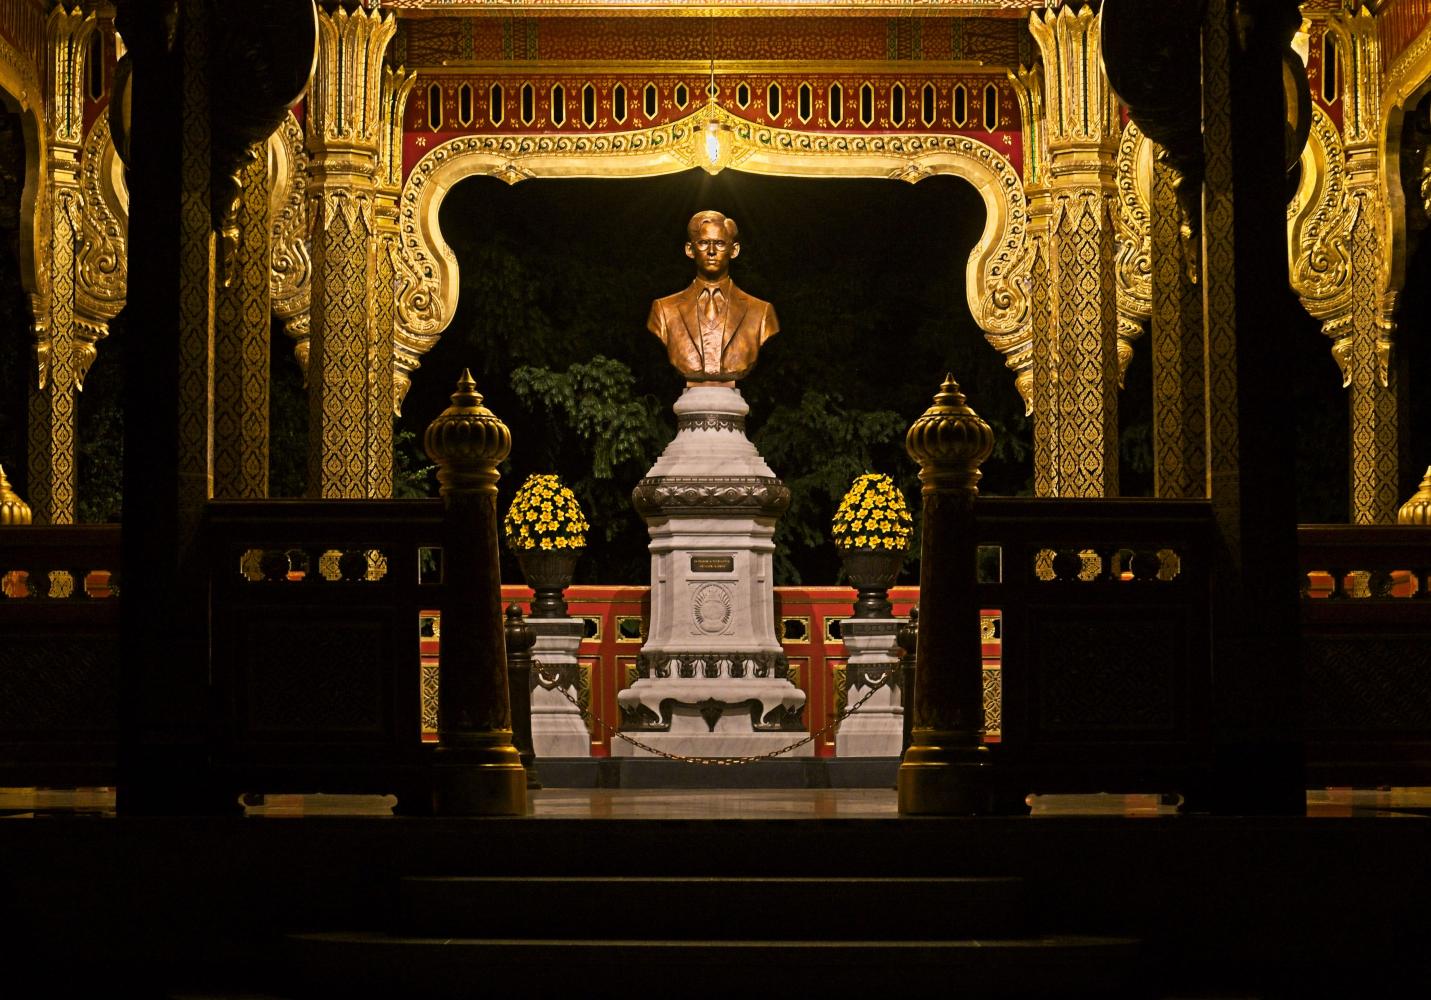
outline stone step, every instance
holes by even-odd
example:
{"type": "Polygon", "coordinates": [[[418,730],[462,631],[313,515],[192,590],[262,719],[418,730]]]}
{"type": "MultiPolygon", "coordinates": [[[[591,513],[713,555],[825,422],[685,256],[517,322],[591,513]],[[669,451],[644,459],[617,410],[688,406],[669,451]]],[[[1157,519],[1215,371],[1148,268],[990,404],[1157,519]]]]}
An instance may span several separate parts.
{"type": "Polygon", "coordinates": [[[778,933],[816,934],[826,940],[899,940],[913,935],[943,939],[1020,937],[1030,933],[1023,879],[1002,877],[962,878],[552,877],[412,877],[401,880],[396,933],[420,936],[488,937],[561,939],[582,937],[613,926],[649,928],[651,935],[673,940],[735,940],[754,936],[753,928],[771,928],[774,915],[783,914],[778,933]]]}
{"type": "MultiPolygon", "coordinates": [[[[816,989],[847,997],[866,992],[908,996],[921,989],[959,997],[1009,996],[1128,997],[1137,975],[1137,942],[1131,939],[1063,935],[997,939],[840,940],[744,939],[697,941],[654,938],[673,922],[701,917],[695,910],[659,913],[648,909],[631,915],[629,929],[650,939],[588,940],[404,937],[375,933],[314,933],[291,935],[289,941],[299,980],[312,996],[415,996],[448,998],[498,996],[507,990],[518,996],[642,994],[687,997],[761,995],[777,990],[811,996],[816,989]]],[[[749,923],[778,931],[811,917],[773,906],[747,912],[749,923]]],[[[935,934],[938,928],[910,925],[911,934],[935,934]]],[[[494,926],[503,923],[500,909],[491,915],[494,926]]]]}

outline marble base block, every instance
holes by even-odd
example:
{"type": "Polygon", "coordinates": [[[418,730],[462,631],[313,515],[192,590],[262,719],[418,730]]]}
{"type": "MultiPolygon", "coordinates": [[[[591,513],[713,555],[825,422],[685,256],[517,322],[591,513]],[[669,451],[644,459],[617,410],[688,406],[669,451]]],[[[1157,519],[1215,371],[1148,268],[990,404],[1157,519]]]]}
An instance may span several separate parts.
{"type": "MultiPolygon", "coordinates": [[[[745,436],[744,421],[748,408],[737,389],[721,387],[688,387],[675,405],[678,432],[632,496],[650,532],[651,574],[650,626],[638,660],[639,680],[618,694],[624,729],[653,746],[679,739],[711,749],[672,752],[719,756],[766,752],[800,739],[805,694],[787,678],[788,664],[775,632],[773,582],[774,526],[789,501],[789,493],[745,436]],[[721,749],[737,739],[752,749],[721,749]]],[[[618,740],[612,751],[632,755],[631,747],[618,740]]]]}
{"type": "Polygon", "coordinates": [[[897,628],[903,623],[897,619],[846,619],[841,622],[841,634],[848,656],[846,668],[847,687],[845,704],[852,705],[869,693],[871,684],[879,682],[879,688],[862,707],[839,724],[836,737],[836,757],[899,757],[902,751],[903,714],[901,689],[898,684],[901,650],[896,641],[897,628]]]}
{"type": "Polygon", "coordinates": [[[585,757],[590,755],[590,736],[580,711],[562,692],[578,699],[579,664],[576,655],[586,625],[581,618],[528,618],[527,623],[537,640],[531,651],[532,659],[531,724],[534,754],[537,759],[548,757],[585,757]]]}

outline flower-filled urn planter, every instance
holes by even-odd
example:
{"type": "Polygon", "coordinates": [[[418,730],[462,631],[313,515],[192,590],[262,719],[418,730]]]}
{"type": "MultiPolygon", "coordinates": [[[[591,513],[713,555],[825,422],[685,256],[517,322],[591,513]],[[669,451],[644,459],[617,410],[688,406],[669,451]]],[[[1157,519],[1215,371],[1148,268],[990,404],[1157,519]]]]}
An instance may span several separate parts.
{"type": "Polygon", "coordinates": [[[913,532],[913,520],[903,496],[889,475],[869,473],[857,478],[842,499],[833,520],[832,535],[849,580],[859,590],[852,614],[857,619],[892,618],[892,608],[887,595],[888,588],[894,585],[909,550],[913,532]]]}
{"type": "Polygon", "coordinates": [[[530,618],[568,618],[568,610],[562,593],[571,582],[577,561],[584,550],[589,525],[574,494],[556,475],[530,475],[518,490],[504,520],[504,530],[507,546],[516,556],[527,584],[534,590],[530,618]]]}

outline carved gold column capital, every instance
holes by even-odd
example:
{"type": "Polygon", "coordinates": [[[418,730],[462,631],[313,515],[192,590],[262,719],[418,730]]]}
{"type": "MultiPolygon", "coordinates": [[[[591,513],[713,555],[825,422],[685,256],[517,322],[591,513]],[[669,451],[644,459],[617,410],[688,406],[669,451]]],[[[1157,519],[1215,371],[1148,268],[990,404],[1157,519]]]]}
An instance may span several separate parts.
{"type": "Polygon", "coordinates": [[[1339,12],[1328,19],[1328,27],[1338,39],[1345,54],[1342,60],[1343,100],[1343,133],[1349,160],[1370,157],[1374,169],[1381,128],[1381,98],[1383,74],[1382,48],[1374,15],[1365,6],[1357,10],[1339,12]]]}
{"type": "Polygon", "coordinates": [[[1112,184],[1111,161],[1119,131],[1118,104],[1102,67],[1098,15],[1089,4],[1075,8],[1065,4],[1030,14],[1029,29],[1039,47],[1044,65],[1047,144],[1052,177],[1079,176],[1112,184]]]}
{"type": "Polygon", "coordinates": [[[381,86],[384,53],[396,30],[396,16],[389,11],[356,9],[351,12],[340,6],[330,11],[320,9],[318,17],[319,56],[307,103],[310,148],[330,172],[350,170],[371,174],[382,136],[381,86]]]}
{"type": "Polygon", "coordinates": [[[87,12],[79,5],[69,8],[60,3],[50,14],[46,28],[50,87],[47,114],[51,142],[69,148],[76,154],[83,138],[84,74],[90,38],[97,24],[93,11],[87,12]]]}

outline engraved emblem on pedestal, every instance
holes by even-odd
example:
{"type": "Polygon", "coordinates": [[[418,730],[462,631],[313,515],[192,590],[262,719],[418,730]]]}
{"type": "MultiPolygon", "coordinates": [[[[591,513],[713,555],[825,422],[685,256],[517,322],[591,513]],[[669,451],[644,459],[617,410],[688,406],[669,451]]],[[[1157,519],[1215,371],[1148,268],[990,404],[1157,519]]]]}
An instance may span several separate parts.
{"type": "Polygon", "coordinates": [[[692,614],[694,624],[699,634],[714,635],[727,631],[733,617],[732,596],[730,587],[710,583],[700,586],[695,592],[692,599],[692,614]]]}

